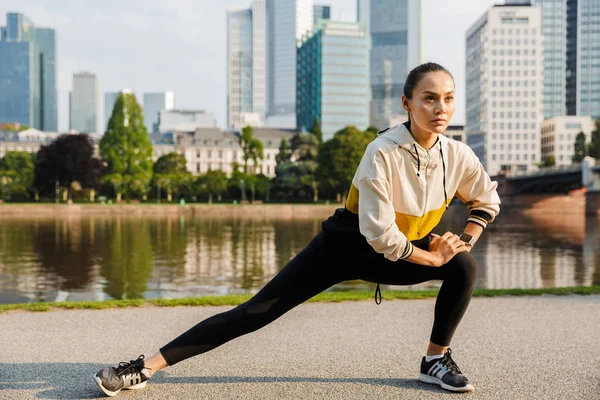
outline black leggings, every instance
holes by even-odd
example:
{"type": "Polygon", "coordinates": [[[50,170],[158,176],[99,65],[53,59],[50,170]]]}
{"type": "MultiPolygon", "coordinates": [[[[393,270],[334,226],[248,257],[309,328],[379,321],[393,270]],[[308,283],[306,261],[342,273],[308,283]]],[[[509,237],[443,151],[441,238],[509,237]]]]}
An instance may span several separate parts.
{"type": "MultiPolygon", "coordinates": [[[[353,235],[335,234],[321,231],[312,240],[307,247],[298,254],[267,284],[250,300],[226,312],[212,316],[199,323],[160,349],[169,366],[186,359],[213,349],[237,337],[257,330],[272,322],[291,309],[330,287],[343,281],[361,279],[369,282],[396,285],[409,285],[432,280],[444,280],[436,301],[434,323],[430,339],[433,343],[443,346],[449,345],[453,335],[469,304],[475,280],[476,263],[470,253],[463,251],[442,267],[429,267],[402,261],[392,262],[375,252],[366,241],[353,235]]],[[[415,242],[419,247],[427,249],[428,241],[415,242]]]]}

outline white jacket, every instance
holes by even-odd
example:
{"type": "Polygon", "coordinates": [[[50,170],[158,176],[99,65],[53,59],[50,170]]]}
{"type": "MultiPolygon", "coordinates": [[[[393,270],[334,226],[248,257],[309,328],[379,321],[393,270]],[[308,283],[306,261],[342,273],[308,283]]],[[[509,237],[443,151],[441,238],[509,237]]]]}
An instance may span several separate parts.
{"type": "Polygon", "coordinates": [[[491,181],[477,157],[467,145],[439,134],[437,143],[429,150],[423,148],[415,140],[403,123],[380,132],[377,138],[369,144],[355,174],[345,206],[351,213],[358,214],[360,232],[376,251],[393,261],[409,258],[413,251],[411,241],[421,239],[431,232],[438,223],[451,200],[455,196],[468,205],[470,213],[468,221],[476,223],[485,228],[499,213],[500,200],[496,190],[497,183],[491,181]]]}

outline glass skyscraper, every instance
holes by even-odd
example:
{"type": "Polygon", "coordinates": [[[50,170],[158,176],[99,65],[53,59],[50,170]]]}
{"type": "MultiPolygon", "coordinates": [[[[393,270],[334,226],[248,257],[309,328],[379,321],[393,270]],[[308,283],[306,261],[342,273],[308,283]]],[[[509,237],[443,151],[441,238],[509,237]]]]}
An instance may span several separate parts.
{"type": "Polygon", "coordinates": [[[542,8],[542,21],[544,72],[543,96],[544,112],[544,117],[547,118],[566,115],[566,95],[567,35],[567,5],[565,0],[534,0],[530,4],[542,8]]]}
{"type": "Polygon", "coordinates": [[[369,50],[370,46],[368,33],[362,25],[354,23],[330,22],[323,22],[314,34],[305,36],[301,45],[297,50],[296,117],[298,128],[307,130],[311,128],[315,117],[319,118],[324,139],[330,139],[336,131],[351,125],[363,130],[369,126],[369,50]]]}
{"type": "Polygon", "coordinates": [[[577,61],[576,84],[576,109],[577,115],[583,116],[588,115],[595,119],[600,118],[600,0],[577,0],[577,61]]]}
{"type": "Polygon", "coordinates": [[[251,9],[227,9],[228,55],[227,72],[228,82],[227,113],[228,127],[240,127],[241,121],[241,113],[252,112],[252,75],[253,69],[252,46],[252,13],[251,9]]]}
{"type": "Polygon", "coordinates": [[[0,122],[18,122],[40,130],[49,131],[57,131],[57,106],[55,44],[55,30],[36,27],[31,20],[19,13],[7,13],[7,26],[0,29],[0,122]]]}
{"type": "Polygon", "coordinates": [[[371,37],[372,46],[370,54],[370,72],[371,100],[370,123],[382,129],[389,126],[391,117],[401,114],[406,114],[401,102],[405,79],[409,71],[421,62],[421,0],[357,0],[357,7],[358,21],[368,26],[371,37]]]}

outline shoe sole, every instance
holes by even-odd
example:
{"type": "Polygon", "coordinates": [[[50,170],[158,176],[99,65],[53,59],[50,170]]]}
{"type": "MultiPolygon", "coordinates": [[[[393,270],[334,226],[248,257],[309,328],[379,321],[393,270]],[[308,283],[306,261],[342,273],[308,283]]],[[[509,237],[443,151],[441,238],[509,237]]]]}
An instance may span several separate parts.
{"type": "Polygon", "coordinates": [[[474,390],[473,385],[469,384],[462,387],[456,387],[445,384],[444,382],[437,378],[421,373],[418,379],[422,382],[432,384],[436,384],[442,387],[443,389],[454,392],[470,392],[474,390]]]}
{"type": "Polygon", "coordinates": [[[116,391],[111,391],[107,389],[102,385],[102,381],[101,380],[98,376],[94,375],[94,380],[95,382],[98,386],[107,396],[112,397],[116,396],[121,390],[135,390],[144,388],[147,384],[147,380],[139,384],[128,387],[125,387],[116,391]]]}

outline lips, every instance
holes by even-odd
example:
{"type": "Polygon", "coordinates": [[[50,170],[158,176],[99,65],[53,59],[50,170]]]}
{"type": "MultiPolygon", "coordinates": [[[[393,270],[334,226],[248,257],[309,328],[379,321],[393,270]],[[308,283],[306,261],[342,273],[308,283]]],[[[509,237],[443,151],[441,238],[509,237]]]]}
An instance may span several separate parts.
{"type": "Polygon", "coordinates": [[[436,119],[431,122],[446,122],[446,120],[442,119],[436,119]]]}

